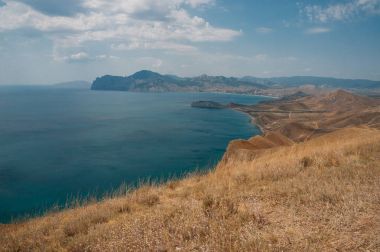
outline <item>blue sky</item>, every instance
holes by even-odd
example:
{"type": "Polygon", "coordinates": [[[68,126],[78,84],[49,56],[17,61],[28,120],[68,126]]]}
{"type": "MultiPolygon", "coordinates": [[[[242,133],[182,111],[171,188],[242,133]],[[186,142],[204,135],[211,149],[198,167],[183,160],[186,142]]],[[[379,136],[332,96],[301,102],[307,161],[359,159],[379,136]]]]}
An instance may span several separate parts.
{"type": "Polygon", "coordinates": [[[380,80],[380,0],[323,0],[319,1],[261,0],[88,0],[0,0],[0,84],[44,84],[74,80],[91,80],[104,74],[127,75],[142,69],[149,69],[163,73],[191,76],[203,74],[233,76],[242,76],[249,75],[261,77],[302,75],[329,76],[344,78],[362,78],[380,80]]]}

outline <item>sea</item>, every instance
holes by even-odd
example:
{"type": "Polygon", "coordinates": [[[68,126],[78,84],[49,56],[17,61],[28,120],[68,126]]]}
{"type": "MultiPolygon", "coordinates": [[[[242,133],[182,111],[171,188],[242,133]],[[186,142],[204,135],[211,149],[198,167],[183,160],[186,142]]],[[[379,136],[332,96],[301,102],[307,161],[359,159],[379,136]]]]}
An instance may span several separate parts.
{"type": "Polygon", "coordinates": [[[99,198],[115,190],[123,185],[129,188],[148,181],[163,182],[168,179],[180,177],[192,172],[211,170],[222,156],[229,142],[234,139],[245,139],[260,133],[259,129],[251,123],[247,115],[228,109],[209,109],[191,108],[191,102],[201,100],[210,100],[223,103],[255,104],[270,98],[266,97],[231,94],[205,93],[142,93],[103,91],[94,91],[82,89],[68,89],[40,86],[2,86],[0,90],[0,223],[6,223],[41,214],[52,209],[63,207],[75,199],[84,199],[90,197],[99,198]]]}

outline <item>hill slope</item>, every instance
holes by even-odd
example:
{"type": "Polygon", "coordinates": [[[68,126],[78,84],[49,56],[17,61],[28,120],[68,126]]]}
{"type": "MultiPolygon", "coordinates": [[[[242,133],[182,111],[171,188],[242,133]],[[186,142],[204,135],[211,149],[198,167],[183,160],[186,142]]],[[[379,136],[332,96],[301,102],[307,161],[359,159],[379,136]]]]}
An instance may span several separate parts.
{"type": "Polygon", "coordinates": [[[327,77],[302,76],[284,77],[262,78],[251,77],[250,75],[245,77],[241,78],[241,80],[264,84],[268,86],[289,87],[295,87],[308,84],[312,84],[316,86],[321,86],[325,87],[338,88],[350,89],[363,88],[369,89],[380,88],[380,81],[376,81],[361,79],[342,79],[327,77]]]}
{"type": "Polygon", "coordinates": [[[126,195],[32,220],[20,224],[4,225],[0,227],[0,251],[49,251],[53,250],[68,251],[173,251],[177,250],[238,251],[291,251],[362,250],[375,251],[380,249],[380,239],[378,235],[380,230],[379,207],[380,191],[380,134],[378,130],[366,128],[348,128],[321,136],[304,143],[264,150],[252,160],[242,158],[243,153],[219,164],[216,170],[205,175],[194,175],[179,181],[173,181],[161,186],[147,186],[126,195]]]}
{"type": "Polygon", "coordinates": [[[340,90],[326,94],[313,96],[296,95],[251,106],[231,104],[231,108],[247,113],[253,117],[255,122],[261,127],[264,132],[277,132],[289,138],[294,141],[303,141],[341,128],[364,125],[380,129],[380,99],[376,99],[357,95],[343,90],[340,90]]]}

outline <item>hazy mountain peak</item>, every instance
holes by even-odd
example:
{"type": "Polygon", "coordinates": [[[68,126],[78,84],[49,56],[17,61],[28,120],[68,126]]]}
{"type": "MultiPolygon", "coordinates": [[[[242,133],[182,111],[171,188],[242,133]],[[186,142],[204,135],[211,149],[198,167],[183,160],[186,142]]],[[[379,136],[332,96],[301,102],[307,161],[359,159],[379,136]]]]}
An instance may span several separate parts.
{"type": "Polygon", "coordinates": [[[150,79],[159,77],[163,76],[158,73],[152,71],[146,70],[142,70],[140,71],[139,71],[132,75],[131,77],[135,79],[150,79]]]}

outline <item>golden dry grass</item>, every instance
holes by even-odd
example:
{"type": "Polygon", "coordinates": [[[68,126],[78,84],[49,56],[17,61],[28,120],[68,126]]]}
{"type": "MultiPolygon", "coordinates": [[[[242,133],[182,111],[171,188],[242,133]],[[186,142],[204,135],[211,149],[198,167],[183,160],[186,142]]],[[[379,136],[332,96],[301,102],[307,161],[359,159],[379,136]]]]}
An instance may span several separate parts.
{"type": "Polygon", "coordinates": [[[363,128],[352,128],[337,131],[304,143],[264,150],[252,160],[249,154],[245,159],[243,152],[238,158],[230,156],[227,161],[220,163],[214,171],[204,175],[192,175],[182,180],[169,182],[163,185],[146,186],[122,196],[78,208],[67,210],[17,224],[0,226],[0,246],[2,251],[380,251],[380,134],[378,130],[363,128]]]}

